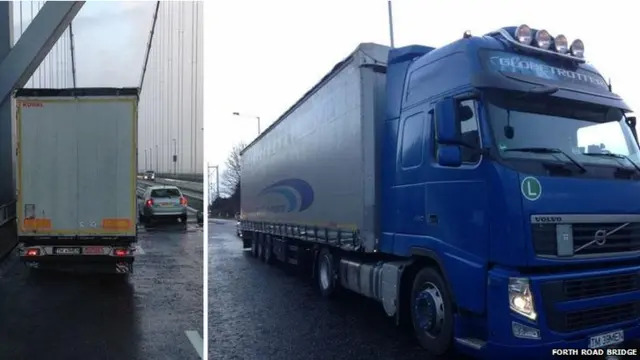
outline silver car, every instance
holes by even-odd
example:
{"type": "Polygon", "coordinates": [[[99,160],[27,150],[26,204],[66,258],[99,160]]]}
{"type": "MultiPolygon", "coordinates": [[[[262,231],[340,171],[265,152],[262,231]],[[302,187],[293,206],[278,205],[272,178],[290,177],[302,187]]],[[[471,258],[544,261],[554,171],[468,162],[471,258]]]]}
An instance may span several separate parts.
{"type": "Polygon", "coordinates": [[[146,171],[143,176],[143,179],[146,180],[155,181],[155,172],[153,171],[146,171]]]}
{"type": "Polygon", "coordinates": [[[152,222],[155,220],[166,219],[175,219],[186,225],[187,219],[187,210],[188,206],[186,197],[181,193],[180,189],[174,186],[150,186],[144,191],[143,200],[139,205],[139,212],[140,222],[144,224],[152,222]]]}

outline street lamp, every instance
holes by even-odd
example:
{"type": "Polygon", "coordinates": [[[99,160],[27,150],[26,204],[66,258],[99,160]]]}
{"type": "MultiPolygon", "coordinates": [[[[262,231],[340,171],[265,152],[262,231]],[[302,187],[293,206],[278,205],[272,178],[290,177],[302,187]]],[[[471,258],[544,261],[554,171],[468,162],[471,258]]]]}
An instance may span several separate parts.
{"type": "Polygon", "coordinates": [[[146,149],[144,149],[144,155],[145,153],[144,160],[145,161],[144,170],[147,171],[148,169],[148,165],[147,158],[148,160],[147,156],[148,150],[146,149]]]}
{"type": "Polygon", "coordinates": [[[258,135],[260,135],[261,131],[260,121],[260,117],[259,116],[249,115],[242,114],[238,112],[234,112],[231,114],[235,116],[244,117],[253,118],[257,120],[257,123],[258,135]]]}

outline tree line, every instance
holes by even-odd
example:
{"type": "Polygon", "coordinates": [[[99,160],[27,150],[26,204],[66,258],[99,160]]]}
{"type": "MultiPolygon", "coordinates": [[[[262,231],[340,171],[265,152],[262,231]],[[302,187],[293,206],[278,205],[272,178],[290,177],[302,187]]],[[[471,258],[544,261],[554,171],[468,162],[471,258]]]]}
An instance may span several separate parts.
{"type": "Polygon", "coordinates": [[[209,212],[212,217],[233,218],[236,214],[240,212],[240,198],[241,154],[242,150],[246,147],[246,143],[239,143],[233,147],[225,163],[226,170],[221,174],[219,187],[220,189],[220,196],[215,198],[209,205],[209,212]]]}

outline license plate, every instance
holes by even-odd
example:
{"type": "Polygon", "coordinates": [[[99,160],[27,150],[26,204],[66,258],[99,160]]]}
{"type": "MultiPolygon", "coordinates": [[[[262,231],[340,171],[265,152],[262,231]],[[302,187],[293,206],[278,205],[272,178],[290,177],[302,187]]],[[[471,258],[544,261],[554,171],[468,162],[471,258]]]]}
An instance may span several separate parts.
{"type": "Polygon", "coordinates": [[[595,336],[589,338],[589,348],[593,349],[598,348],[606,347],[612,345],[619,344],[624,342],[624,331],[622,330],[615,331],[595,336]]]}
{"type": "Polygon", "coordinates": [[[85,253],[83,254],[103,254],[104,252],[104,247],[100,246],[93,246],[91,247],[85,247],[83,252],[85,253]]]}
{"type": "Polygon", "coordinates": [[[160,206],[163,207],[168,207],[173,205],[169,203],[168,203],[161,203],[160,206]]]}
{"type": "Polygon", "coordinates": [[[81,248],[55,248],[54,252],[58,255],[79,255],[81,252],[81,248]]]}

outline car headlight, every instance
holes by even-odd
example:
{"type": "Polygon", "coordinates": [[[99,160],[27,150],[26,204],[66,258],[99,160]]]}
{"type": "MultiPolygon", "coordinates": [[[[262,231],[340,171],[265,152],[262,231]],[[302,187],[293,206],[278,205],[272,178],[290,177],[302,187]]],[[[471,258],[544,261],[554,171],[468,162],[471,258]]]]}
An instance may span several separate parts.
{"type": "Polygon", "coordinates": [[[530,286],[529,279],[525,278],[509,278],[508,292],[510,309],[515,312],[527,318],[535,321],[537,317],[537,313],[535,311],[534,301],[530,286]]]}

